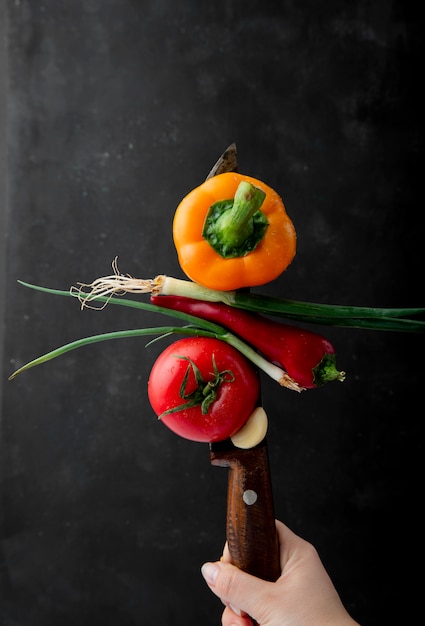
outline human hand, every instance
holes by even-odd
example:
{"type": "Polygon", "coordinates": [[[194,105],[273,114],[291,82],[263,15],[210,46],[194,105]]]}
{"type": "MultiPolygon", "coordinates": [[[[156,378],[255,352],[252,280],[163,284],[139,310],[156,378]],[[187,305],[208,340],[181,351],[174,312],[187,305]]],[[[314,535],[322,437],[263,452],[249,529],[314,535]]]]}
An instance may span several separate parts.
{"type": "Polygon", "coordinates": [[[276,582],[267,582],[243,572],[230,563],[230,555],[226,544],[221,561],[213,563],[205,563],[202,567],[201,571],[209,587],[222,601],[226,606],[222,618],[222,626],[253,626],[249,615],[261,626],[339,626],[359,626],[347,612],[329,576],[326,571],[314,546],[297,535],[281,522],[276,519],[276,526],[279,540],[282,574],[276,582]]]}

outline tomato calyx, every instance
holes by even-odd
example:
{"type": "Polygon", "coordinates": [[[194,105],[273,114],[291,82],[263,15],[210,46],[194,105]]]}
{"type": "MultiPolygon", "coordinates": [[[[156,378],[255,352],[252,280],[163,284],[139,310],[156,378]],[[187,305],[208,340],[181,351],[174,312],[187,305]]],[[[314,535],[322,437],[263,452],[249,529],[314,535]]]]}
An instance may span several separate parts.
{"type": "Polygon", "coordinates": [[[213,377],[211,380],[205,381],[199,369],[193,360],[186,356],[174,355],[177,358],[188,361],[188,365],[180,387],[179,395],[185,402],[162,413],[157,419],[161,419],[163,416],[178,412],[184,409],[200,406],[203,415],[207,414],[210,406],[216,400],[218,391],[223,382],[232,382],[236,379],[233,373],[229,368],[220,372],[217,367],[214,355],[212,353],[213,377]],[[192,370],[195,377],[196,386],[194,390],[189,393],[186,393],[189,377],[192,370]]]}

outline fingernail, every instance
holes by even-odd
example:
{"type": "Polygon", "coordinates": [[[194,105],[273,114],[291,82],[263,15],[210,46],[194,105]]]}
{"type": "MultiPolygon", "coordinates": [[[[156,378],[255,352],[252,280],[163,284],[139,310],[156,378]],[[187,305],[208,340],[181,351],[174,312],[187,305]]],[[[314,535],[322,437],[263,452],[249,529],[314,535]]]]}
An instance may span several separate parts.
{"type": "Polygon", "coordinates": [[[201,572],[203,576],[207,583],[214,585],[219,571],[218,567],[212,563],[205,563],[201,568],[201,572]]]}

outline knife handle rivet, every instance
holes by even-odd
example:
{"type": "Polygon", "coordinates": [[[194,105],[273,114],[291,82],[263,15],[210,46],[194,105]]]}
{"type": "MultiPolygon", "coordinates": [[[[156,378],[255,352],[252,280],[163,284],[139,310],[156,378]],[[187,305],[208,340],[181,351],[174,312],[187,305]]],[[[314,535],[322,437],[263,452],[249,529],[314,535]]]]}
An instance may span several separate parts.
{"type": "Polygon", "coordinates": [[[257,493],[253,490],[249,489],[245,491],[244,492],[242,497],[245,504],[249,505],[253,505],[257,500],[257,493]]]}

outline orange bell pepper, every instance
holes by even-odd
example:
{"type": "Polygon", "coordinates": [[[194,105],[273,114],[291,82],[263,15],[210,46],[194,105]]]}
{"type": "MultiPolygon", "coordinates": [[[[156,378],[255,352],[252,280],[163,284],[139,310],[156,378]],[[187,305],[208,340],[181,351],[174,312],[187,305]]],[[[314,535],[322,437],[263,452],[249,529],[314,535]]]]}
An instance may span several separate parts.
{"type": "Polygon", "coordinates": [[[173,237],[180,265],[184,273],[193,281],[211,289],[226,291],[265,284],[278,277],[292,261],[296,252],[296,234],[294,226],[287,213],[281,197],[270,187],[261,181],[249,176],[233,172],[227,172],[212,177],[190,192],[178,205],[173,219],[173,237]],[[214,232],[216,223],[218,231],[214,232]]]}

